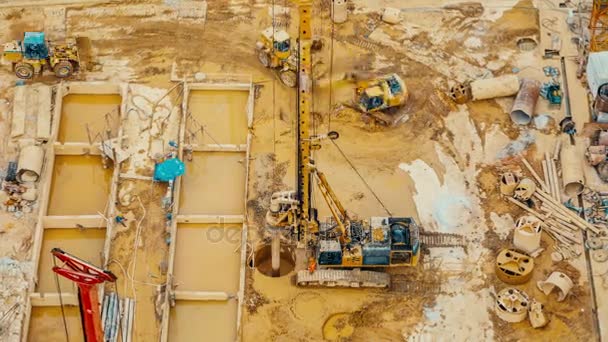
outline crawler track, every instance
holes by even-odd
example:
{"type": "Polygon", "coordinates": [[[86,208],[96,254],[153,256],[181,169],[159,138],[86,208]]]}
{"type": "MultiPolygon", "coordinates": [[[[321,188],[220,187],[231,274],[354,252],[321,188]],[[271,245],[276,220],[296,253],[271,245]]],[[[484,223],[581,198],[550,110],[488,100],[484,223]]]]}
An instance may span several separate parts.
{"type": "Polygon", "coordinates": [[[421,244],[426,247],[466,247],[467,243],[466,239],[463,235],[447,233],[427,232],[420,232],[420,238],[421,244]]]}

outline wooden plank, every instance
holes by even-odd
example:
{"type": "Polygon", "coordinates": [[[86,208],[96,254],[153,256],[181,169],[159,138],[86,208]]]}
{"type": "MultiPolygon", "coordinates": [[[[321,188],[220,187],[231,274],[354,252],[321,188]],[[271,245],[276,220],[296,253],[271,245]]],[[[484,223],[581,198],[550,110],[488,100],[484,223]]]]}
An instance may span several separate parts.
{"type": "Polygon", "coordinates": [[[29,88],[28,86],[18,86],[14,88],[13,109],[11,123],[11,138],[15,138],[21,136],[25,133],[25,119],[26,115],[28,98],[29,88]]]}
{"type": "Polygon", "coordinates": [[[234,82],[236,83],[190,83],[190,90],[227,90],[248,91],[251,87],[250,83],[240,83],[234,82]]]}
{"type": "Polygon", "coordinates": [[[77,215],[73,216],[43,216],[43,225],[44,229],[61,228],[105,228],[107,224],[106,219],[100,215],[77,215]]]}
{"type": "Polygon", "coordinates": [[[176,300],[199,301],[228,301],[232,296],[225,292],[219,292],[197,291],[174,291],[173,294],[176,300]]]}
{"type": "MultiPolygon", "coordinates": [[[[116,203],[115,199],[117,198],[121,164],[119,163],[114,163],[114,167],[109,196],[110,199],[108,207],[105,213],[106,217],[115,217],[116,213],[116,203]]],[[[111,220],[107,223],[106,230],[106,237],[104,243],[103,256],[103,266],[107,269],[110,256],[111,245],[113,236],[115,221],[111,220]]],[[[120,115],[120,122],[124,122],[127,116],[126,108],[128,103],[129,83],[120,83],[118,92],[121,96],[121,103],[119,117],[120,115]]],[[[123,128],[121,124],[116,136],[123,137],[123,128]]],[[[105,287],[101,287],[100,291],[100,298],[103,298],[105,287]]]]}
{"type": "Polygon", "coordinates": [[[242,337],[242,324],[241,326],[245,301],[246,272],[248,252],[247,250],[248,242],[248,213],[247,208],[248,198],[249,176],[250,167],[251,143],[253,138],[252,131],[255,97],[254,99],[255,86],[251,81],[247,109],[247,114],[248,130],[246,144],[245,164],[244,205],[243,211],[245,216],[242,231],[240,251],[241,253],[240,258],[239,287],[237,295],[237,307],[236,330],[237,334],[236,341],[241,341],[242,337]]]}
{"type": "MultiPolygon", "coordinates": [[[[168,342],[169,329],[170,299],[174,278],[174,269],[177,235],[177,223],[179,219],[178,213],[179,207],[180,195],[182,178],[180,175],[174,182],[174,193],[173,191],[174,200],[172,210],[172,215],[177,219],[171,220],[170,231],[170,238],[167,277],[167,285],[170,289],[165,291],[165,295],[163,307],[163,313],[161,321],[161,331],[160,342],[168,342]]],[[[188,106],[189,92],[190,92],[188,83],[184,81],[182,86],[184,87],[183,91],[181,108],[182,114],[179,129],[179,137],[178,158],[183,160],[188,106]]]]}
{"type": "Polygon", "coordinates": [[[177,223],[193,223],[210,224],[233,223],[244,223],[244,215],[206,215],[202,214],[182,215],[177,214],[177,223]]]}
{"type": "Polygon", "coordinates": [[[144,176],[136,174],[124,173],[120,173],[119,175],[120,179],[132,179],[148,181],[152,181],[153,179],[153,177],[149,176],[144,176]]]}
{"type": "Polygon", "coordinates": [[[101,151],[98,144],[92,145],[87,143],[73,142],[59,143],[61,142],[56,142],[52,145],[56,155],[101,155],[101,151]]]}
{"type": "Polygon", "coordinates": [[[123,85],[119,83],[105,82],[71,82],[65,84],[64,95],[73,94],[89,94],[93,95],[114,94],[120,94],[123,90],[123,85]]]}
{"type": "MultiPolygon", "coordinates": [[[[59,306],[61,305],[59,293],[30,293],[29,297],[32,307],[46,307],[59,306]]],[[[70,293],[62,293],[61,297],[63,305],[74,306],[79,306],[79,301],[78,297],[74,294],[70,293]]]]}
{"type": "Polygon", "coordinates": [[[39,141],[48,141],[51,137],[51,113],[52,87],[44,85],[40,85],[37,90],[38,90],[37,102],[36,109],[36,139],[39,141]]]}
{"type": "Polygon", "coordinates": [[[548,191],[548,187],[543,180],[534,169],[522,153],[521,158],[521,159],[524,165],[536,180],[544,191],[548,191]]]}
{"type": "Polygon", "coordinates": [[[247,146],[246,144],[205,144],[201,145],[197,144],[191,144],[192,151],[195,152],[246,152],[247,146]]]}

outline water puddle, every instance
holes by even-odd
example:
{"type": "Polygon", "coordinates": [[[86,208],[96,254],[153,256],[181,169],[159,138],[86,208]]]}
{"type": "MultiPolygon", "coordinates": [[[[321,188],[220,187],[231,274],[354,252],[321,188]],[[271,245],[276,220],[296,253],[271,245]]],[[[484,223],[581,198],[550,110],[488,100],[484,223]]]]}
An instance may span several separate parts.
{"type": "Polygon", "coordinates": [[[233,224],[227,224],[223,227],[219,225],[205,224],[179,224],[177,233],[175,263],[175,284],[178,284],[177,291],[221,291],[236,294],[239,284],[240,260],[240,251],[242,226],[233,224]]]}
{"type": "Polygon", "coordinates": [[[236,301],[232,300],[227,302],[178,301],[175,307],[171,309],[169,331],[169,341],[174,342],[209,341],[235,341],[236,337],[236,321],[237,305],[236,301]]]}
{"type": "Polygon", "coordinates": [[[354,332],[355,328],[350,322],[350,313],[339,313],[333,315],[328,318],[323,326],[323,336],[325,340],[332,341],[338,341],[347,340],[354,332]]]}
{"type": "Polygon", "coordinates": [[[186,170],[182,180],[180,195],[180,214],[219,214],[223,215],[234,214],[238,215],[244,213],[244,193],[245,175],[244,154],[231,152],[195,152],[193,156],[193,162],[186,162],[186,170]]]}
{"type": "Polygon", "coordinates": [[[65,155],[61,156],[56,156],[54,168],[48,210],[48,215],[77,215],[96,214],[98,211],[104,213],[106,208],[112,175],[112,169],[102,169],[101,161],[99,156],[78,156],[65,155]]]}
{"type": "MultiPolygon", "coordinates": [[[[33,307],[32,310],[28,335],[28,342],[53,341],[67,341],[65,333],[64,323],[62,318],[61,307],[33,307]]],[[[64,306],[64,310],[68,331],[69,341],[84,341],[83,332],[79,308],[74,306],[64,306]]]]}
{"type": "Polygon", "coordinates": [[[58,137],[58,141],[63,142],[89,142],[89,135],[86,128],[87,124],[93,141],[95,136],[99,133],[105,134],[105,130],[109,127],[105,122],[110,122],[111,128],[115,131],[119,116],[121,101],[121,96],[117,94],[97,94],[93,95],[89,94],[70,94],[63,97],[61,119],[58,137]],[[109,114],[110,120],[106,120],[106,114],[109,114]]]}
{"type": "Polygon", "coordinates": [[[189,109],[196,123],[189,121],[188,125],[189,131],[197,131],[200,125],[204,126],[207,133],[204,137],[202,143],[209,144],[245,144],[247,135],[247,104],[249,95],[249,91],[203,90],[194,90],[190,92],[189,101],[189,109]]]}
{"type": "MultiPolygon", "coordinates": [[[[50,252],[53,248],[57,247],[86,261],[101,267],[102,262],[101,255],[102,255],[106,232],[105,228],[87,228],[83,229],[67,228],[53,228],[44,230],[38,273],[38,285],[36,291],[46,293],[58,293],[55,278],[55,274],[52,270],[53,265],[53,257],[50,252]]],[[[74,282],[59,276],[59,280],[60,288],[62,293],[77,293],[77,288],[74,282]]]]}

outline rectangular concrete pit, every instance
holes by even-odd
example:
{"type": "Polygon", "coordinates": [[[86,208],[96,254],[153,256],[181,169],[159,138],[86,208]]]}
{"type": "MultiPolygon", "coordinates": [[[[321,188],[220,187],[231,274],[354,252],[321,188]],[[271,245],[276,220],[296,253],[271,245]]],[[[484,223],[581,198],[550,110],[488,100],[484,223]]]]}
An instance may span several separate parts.
{"type": "MultiPolygon", "coordinates": [[[[50,270],[54,267],[53,258],[50,252],[53,248],[58,247],[63,250],[95,265],[101,265],[102,261],[101,257],[105,238],[106,230],[98,228],[87,228],[83,229],[73,228],[53,228],[49,229],[45,229],[44,233],[38,270],[38,284],[35,292],[48,293],[58,293],[55,277],[55,273],[50,270]]],[[[70,293],[77,294],[77,288],[75,283],[62,277],[59,277],[60,288],[62,293],[70,293]]]]}
{"type": "MultiPolygon", "coordinates": [[[[29,332],[27,342],[53,341],[67,341],[65,334],[64,324],[60,306],[54,307],[33,307],[30,322],[29,332]]],[[[64,306],[64,310],[68,331],[69,341],[84,341],[83,332],[79,308],[76,306],[64,306]]]]}
{"type": "Polygon", "coordinates": [[[236,335],[236,323],[237,304],[234,299],[227,302],[177,301],[176,306],[171,311],[170,316],[169,341],[174,342],[209,341],[235,341],[236,335]],[[201,337],[202,339],[193,338],[195,336],[201,337]]]}
{"type": "MultiPolygon", "coordinates": [[[[208,144],[245,144],[247,135],[247,117],[246,113],[249,91],[229,90],[192,90],[189,99],[189,109],[196,123],[204,126],[205,132],[201,143],[208,144]]],[[[196,130],[198,125],[190,121],[187,128],[191,131],[196,130]]]]}
{"type": "Polygon", "coordinates": [[[176,245],[175,268],[175,283],[179,284],[177,291],[219,291],[234,294],[238,289],[240,263],[241,225],[235,224],[216,225],[212,224],[179,224],[176,245]]]}
{"type": "Polygon", "coordinates": [[[245,155],[241,153],[225,152],[194,152],[192,162],[186,162],[186,170],[182,180],[180,199],[180,208],[179,213],[183,215],[196,214],[214,214],[221,215],[242,214],[244,210],[244,200],[245,168],[244,161],[245,155]]]}
{"type": "Polygon", "coordinates": [[[112,169],[102,169],[101,160],[99,156],[69,156],[56,156],[47,215],[80,215],[95,214],[98,212],[104,213],[108,201],[108,197],[112,175],[112,169]]]}
{"type": "MultiPolygon", "coordinates": [[[[105,129],[108,128],[105,117],[107,114],[111,118],[110,123],[113,125],[118,123],[119,113],[122,99],[120,95],[116,94],[69,94],[63,97],[61,119],[57,141],[62,142],[89,142],[89,137],[86,128],[87,124],[93,142],[99,142],[100,138],[94,138],[98,134],[102,134],[101,137],[106,138],[106,134],[105,129]]],[[[115,133],[117,127],[111,127],[115,133]]]]}

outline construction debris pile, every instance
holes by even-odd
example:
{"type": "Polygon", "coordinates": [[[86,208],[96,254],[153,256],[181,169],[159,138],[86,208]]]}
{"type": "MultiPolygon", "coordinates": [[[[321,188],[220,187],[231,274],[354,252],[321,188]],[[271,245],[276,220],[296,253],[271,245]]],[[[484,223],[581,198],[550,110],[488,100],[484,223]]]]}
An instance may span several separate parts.
{"type": "Polygon", "coordinates": [[[113,342],[117,342],[119,337],[119,331],[121,334],[121,339],[126,342],[132,340],[132,334],[134,318],[134,310],[135,301],[130,298],[119,298],[117,292],[112,292],[105,295],[102,306],[102,326],[104,333],[104,341],[113,342]]]}
{"type": "Polygon", "coordinates": [[[30,145],[22,148],[17,162],[9,162],[7,170],[2,182],[2,187],[0,207],[5,210],[13,213],[16,218],[22,217],[24,213],[31,213],[35,202],[38,196],[37,183],[41,173],[44,160],[44,151],[43,147],[35,145],[30,145]]]}
{"type": "Polygon", "coordinates": [[[29,263],[20,263],[12,259],[6,258],[0,258],[0,340],[7,342],[16,342],[21,341],[21,331],[27,294],[28,282],[25,275],[30,272],[29,263]]]}
{"type": "MultiPolygon", "coordinates": [[[[535,265],[535,259],[545,250],[541,245],[541,235],[543,231],[553,240],[551,258],[555,264],[563,260],[574,259],[582,255],[584,248],[605,251],[601,236],[605,236],[608,229],[606,212],[608,200],[602,194],[585,187],[583,168],[574,145],[562,146],[558,140],[552,154],[547,152],[541,163],[541,174],[522,154],[521,158],[522,168],[514,166],[504,170],[500,178],[500,192],[509,201],[525,211],[526,215],[522,216],[517,219],[513,233],[512,248],[501,249],[496,259],[495,270],[498,279],[509,285],[521,285],[527,283],[532,277],[535,265]],[[563,202],[562,194],[569,198],[563,202]],[[582,203],[577,205],[579,198],[582,198],[582,203]],[[586,234],[587,238],[585,245],[583,238],[586,234]]],[[[523,321],[528,316],[532,327],[537,328],[545,326],[549,321],[542,304],[529,296],[524,290],[513,287],[506,287],[495,294],[495,313],[504,321],[513,323],[523,321]]],[[[567,274],[559,270],[553,270],[547,279],[536,283],[537,288],[547,296],[556,289],[558,293],[557,302],[564,301],[575,284],[567,274]]],[[[608,252],[594,254],[593,258],[600,262],[608,260],[608,252]]]]}
{"type": "MultiPolygon", "coordinates": [[[[555,242],[552,258],[556,261],[573,258],[582,254],[582,237],[579,231],[586,231],[593,236],[604,235],[608,228],[605,214],[601,210],[605,202],[601,195],[585,187],[583,176],[582,165],[576,162],[576,154],[572,146],[567,146],[561,149],[558,142],[552,156],[548,152],[542,162],[543,178],[539,175],[528,161],[522,156],[522,163],[532,177],[522,177],[515,172],[505,172],[501,178],[501,193],[511,202],[530,214],[525,220],[526,224],[520,224],[522,219],[518,220],[518,225],[532,227],[526,230],[528,235],[533,231],[540,236],[541,227],[555,242]],[[586,219],[579,216],[583,209],[573,204],[579,194],[584,194],[585,204],[585,213],[594,215],[585,215],[586,219]],[[562,188],[565,195],[571,197],[566,201],[562,203],[561,194],[562,188]],[[561,168],[561,175],[563,179],[563,188],[558,171],[559,164],[567,166],[561,168]]],[[[516,228],[515,237],[519,236],[518,232],[524,230],[516,228]]],[[[534,243],[540,247],[540,239],[534,243]]],[[[527,252],[531,252],[529,247],[527,252]]]]}

